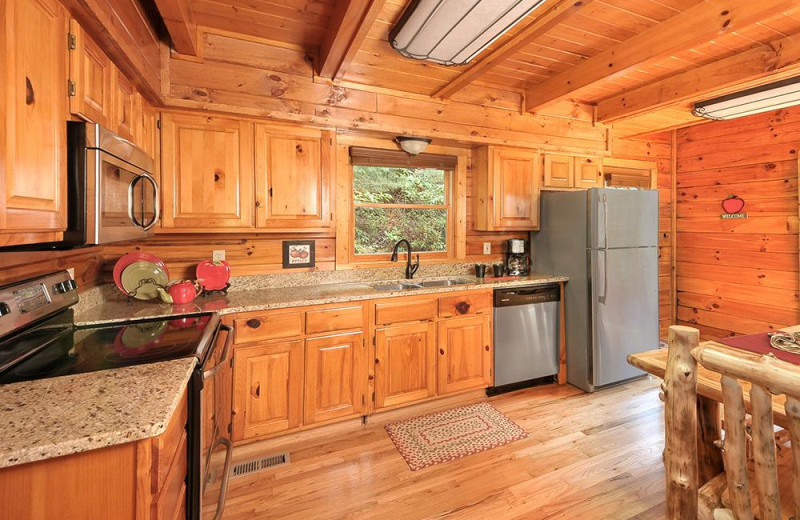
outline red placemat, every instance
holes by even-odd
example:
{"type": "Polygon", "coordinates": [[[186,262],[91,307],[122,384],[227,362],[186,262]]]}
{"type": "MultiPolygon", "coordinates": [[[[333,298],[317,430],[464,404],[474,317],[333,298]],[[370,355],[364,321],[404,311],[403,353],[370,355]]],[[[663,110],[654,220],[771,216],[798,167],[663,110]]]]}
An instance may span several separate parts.
{"type": "Polygon", "coordinates": [[[793,364],[800,365],[800,354],[795,354],[771,347],[769,339],[768,333],[760,333],[756,334],[739,336],[718,340],[719,343],[736,348],[760,354],[766,354],[771,353],[777,358],[793,364]]]}

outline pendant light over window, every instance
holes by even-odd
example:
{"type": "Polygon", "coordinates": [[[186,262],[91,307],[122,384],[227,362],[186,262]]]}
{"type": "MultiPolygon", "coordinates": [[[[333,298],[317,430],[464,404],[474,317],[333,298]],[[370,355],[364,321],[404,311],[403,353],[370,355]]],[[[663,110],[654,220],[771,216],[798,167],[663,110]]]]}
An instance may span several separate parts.
{"type": "Polygon", "coordinates": [[[389,35],[389,40],[392,46],[405,57],[428,60],[445,65],[462,65],[468,63],[498,38],[542,4],[544,0],[413,0],[389,35]]]}

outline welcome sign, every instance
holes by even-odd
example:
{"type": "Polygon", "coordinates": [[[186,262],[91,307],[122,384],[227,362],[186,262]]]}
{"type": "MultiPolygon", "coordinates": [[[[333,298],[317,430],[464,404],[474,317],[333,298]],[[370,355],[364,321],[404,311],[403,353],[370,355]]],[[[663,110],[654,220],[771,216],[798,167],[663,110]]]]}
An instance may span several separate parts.
{"type": "Polygon", "coordinates": [[[744,219],[748,218],[747,213],[742,212],[745,206],[745,201],[736,195],[731,195],[723,200],[721,205],[724,212],[721,216],[722,219],[744,219]]]}

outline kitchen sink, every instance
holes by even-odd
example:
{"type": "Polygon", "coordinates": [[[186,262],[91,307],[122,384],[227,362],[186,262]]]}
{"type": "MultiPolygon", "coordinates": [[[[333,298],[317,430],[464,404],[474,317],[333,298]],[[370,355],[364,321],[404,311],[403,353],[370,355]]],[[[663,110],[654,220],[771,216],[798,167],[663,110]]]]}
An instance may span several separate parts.
{"type": "Polygon", "coordinates": [[[399,283],[397,284],[377,284],[372,286],[374,290],[381,291],[399,291],[419,289],[424,286],[418,284],[404,283],[399,283]]]}
{"type": "Polygon", "coordinates": [[[465,285],[473,283],[473,282],[469,280],[457,279],[449,279],[445,280],[433,280],[420,282],[423,287],[441,287],[461,285],[465,285]]]}

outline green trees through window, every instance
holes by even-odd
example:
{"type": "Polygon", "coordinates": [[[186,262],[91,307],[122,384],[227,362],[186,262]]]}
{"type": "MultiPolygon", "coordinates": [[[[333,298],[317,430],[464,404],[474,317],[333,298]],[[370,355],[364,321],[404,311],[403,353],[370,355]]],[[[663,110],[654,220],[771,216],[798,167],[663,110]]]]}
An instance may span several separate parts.
{"type": "Polygon", "coordinates": [[[447,252],[447,243],[449,202],[449,172],[441,169],[365,166],[354,166],[353,170],[355,225],[354,251],[358,255],[390,253],[395,243],[404,237],[409,240],[415,252],[447,252]]]}

